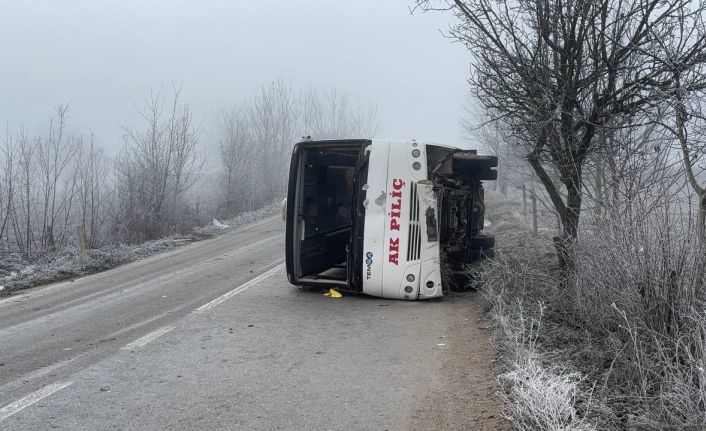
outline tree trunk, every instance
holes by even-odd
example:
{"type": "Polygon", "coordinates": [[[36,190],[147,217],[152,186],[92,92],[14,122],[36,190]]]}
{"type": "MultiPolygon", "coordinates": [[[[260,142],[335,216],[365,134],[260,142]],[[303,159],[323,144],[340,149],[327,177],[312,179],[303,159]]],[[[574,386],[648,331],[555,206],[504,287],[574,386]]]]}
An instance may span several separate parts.
{"type": "Polygon", "coordinates": [[[703,195],[699,196],[699,207],[696,226],[698,243],[697,252],[700,259],[700,264],[697,264],[696,285],[695,298],[702,303],[706,298],[706,286],[704,286],[704,278],[706,270],[706,192],[703,195]]]}
{"type": "Polygon", "coordinates": [[[577,235],[582,200],[580,187],[581,181],[581,174],[577,165],[572,165],[573,169],[562,173],[562,181],[565,185],[567,190],[567,197],[565,202],[555,184],[540,162],[538,154],[546,141],[542,142],[545,137],[541,137],[532,153],[528,155],[527,160],[535,172],[548,193],[552,203],[560,218],[562,226],[562,232],[553,238],[561,270],[567,275],[574,270],[575,265],[572,247],[577,235]]]}
{"type": "Polygon", "coordinates": [[[698,211],[696,231],[697,250],[697,254],[701,257],[701,261],[697,263],[697,270],[695,282],[695,303],[700,309],[706,300],[706,286],[704,286],[704,276],[706,260],[706,188],[700,184],[694,169],[695,157],[693,160],[691,153],[693,151],[689,146],[687,139],[686,123],[688,119],[688,115],[686,107],[683,101],[683,90],[680,84],[680,75],[678,72],[674,74],[674,80],[678,90],[676,94],[676,136],[679,141],[684,165],[687,178],[691,186],[698,198],[698,211]]]}
{"type": "Polygon", "coordinates": [[[533,191],[531,195],[532,210],[533,216],[533,220],[532,224],[533,228],[533,234],[536,239],[538,236],[538,216],[537,203],[536,196],[533,191]]]}
{"type": "Polygon", "coordinates": [[[562,233],[554,238],[554,243],[558,256],[561,269],[567,274],[574,271],[575,267],[575,257],[573,249],[573,244],[577,238],[579,221],[582,199],[580,190],[571,184],[577,184],[570,182],[567,185],[567,198],[565,210],[559,213],[562,225],[562,233]]]}
{"type": "Polygon", "coordinates": [[[47,229],[47,240],[46,238],[47,245],[49,250],[53,252],[56,251],[56,245],[53,230],[53,225],[48,225],[46,229],[47,229]]]}
{"type": "Polygon", "coordinates": [[[604,163],[602,154],[599,153],[596,162],[595,185],[595,195],[597,207],[597,212],[599,217],[603,219],[606,209],[605,210],[604,191],[604,163]]]}
{"type": "Polygon", "coordinates": [[[700,201],[698,217],[697,222],[697,233],[698,237],[702,244],[706,243],[706,193],[700,197],[700,201]]]}

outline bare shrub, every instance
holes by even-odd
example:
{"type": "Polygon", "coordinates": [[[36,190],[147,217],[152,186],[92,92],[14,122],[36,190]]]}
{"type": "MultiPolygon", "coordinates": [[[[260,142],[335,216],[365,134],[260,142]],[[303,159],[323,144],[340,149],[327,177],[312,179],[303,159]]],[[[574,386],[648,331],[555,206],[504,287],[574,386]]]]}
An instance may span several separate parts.
{"type": "Polygon", "coordinates": [[[12,133],[8,128],[6,135],[0,146],[0,159],[2,162],[2,174],[0,174],[0,243],[7,246],[9,234],[11,216],[14,210],[13,205],[14,205],[16,189],[16,181],[18,165],[17,156],[18,150],[16,141],[12,133]]]}
{"type": "Polygon", "coordinates": [[[225,112],[218,127],[219,160],[221,167],[219,182],[219,203],[217,211],[219,216],[232,216],[252,207],[255,200],[253,182],[255,167],[255,158],[256,152],[252,143],[252,136],[247,116],[242,110],[233,112],[225,112]]]}
{"type": "Polygon", "coordinates": [[[296,94],[290,84],[282,80],[278,80],[260,89],[250,101],[247,112],[252,140],[252,153],[256,168],[254,175],[251,179],[254,190],[255,207],[259,207],[277,198],[283,197],[286,189],[287,175],[283,174],[286,170],[291,153],[291,148],[300,136],[298,127],[299,113],[299,106],[296,94]]]}
{"type": "Polygon", "coordinates": [[[365,105],[355,102],[349,95],[339,92],[336,88],[326,90],[310,89],[300,95],[302,129],[303,135],[311,136],[317,139],[371,138],[378,134],[380,127],[377,110],[374,105],[365,105]]]}
{"type": "Polygon", "coordinates": [[[695,307],[699,280],[700,245],[691,233],[693,216],[688,200],[681,202],[673,196],[661,197],[658,204],[636,200],[631,203],[633,217],[611,219],[614,228],[605,230],[591,225],[591,233],[576,243],[578,260],[576,290],[571,304],[565,304],[595,338],[612,350],[612,369],[603,376],[606,385],[616,385],[629,394],[636,394],[632,409],[637,426],[658,429],[667,426],[680,428],[701,427],[706,424],[703,375],[706,316],[695,307]]]}
{"type": "Polygon", "coordinates": [[[511,143],[523,149],[529,164],[544,187],[560,219],[562,231],[554,238],[559,262],[568,274],[573,268],[574,260],[571,245],[577,238],[583,209],[584,187],[592,160],[606,146],[602,134],[615,128],[634,127],[635,112],[659,113],[659,107],[670,104],[676,94],[702,91],[706,86],[704,71],[706,40],[703,22],[706,4],[685,1],[665,2],[658,0],[611,0],[568,2],[521,1],[512,3],[483,0],[416,0],[417,9],[449,11],[458,19],[451,27],[448,36],[466,46],[472,59],[471,88],[489,114],[511,126],[516,137],[511,143]],[[559,176],[552,176],[550,170],[556,170],[559,176]]]}
{"type": "Polygon", "coordinates": [[[71,172],[72,164],[76,157],[79,148],[77,138],[66,134],[68,106],[59,105],[55,118],[50,119],[48,134],[44,137],[39,137],[35,142],[37,176],[42,205],[40,210],[41,216],[41,230],[39,240],[39,248],[53,250],[65,245],[68,232],[68,219],[71,209],[75,183],[75,172],[71,172]],[[63,220],[59,217],[64,213],[63,220]]]}
{"type": "MultiPolygon", "coordinates": [[[[31,135],[23,126],[14,131],[8,130],[0,152],[0,157],[5,167],[0,192],[3,203],[0,212],[0,244],[6,252],[20,252],[26,254],[51,252],[66,246],[75,236],[80,179],[85,173],[81,159],[84,143],[83,136],[67,134],[68,106],[59,105],[55,116],[50,118],[49,126],[45,134],[31,135]]],[[[94,205],[93,215],[97,215],[98,206],[94,205]]]]}
{"type": "Polygon", "coordinates": [[[107,225],[109,220],[108,213],[108,195],[111,191],[109,187],[110,167],[102,149],[96,146],[94,134],[90,134],[87,144],[82,136],[78,138],[79,150],[75,161],[76,181],[76,203],[78,207],[78,224],[85,234],[87,246],[90,249],[102,247],[107,241],[109,229],[107,225]]]}
{"type": "Polygon", "coordinates": [[[495,260],[487,263],[480,271],[484,295],[490,300],[500,328],[499,342],[515,346],[528,346],[525,351],[534,351],[538,364],[527,359],[517,365],[522,348],[504,349],[510,374],[503,375],[503,383],[509,397],[508,408],[515,421],[528,429],[549,429],[538,425],[534,408],[556,413],[560,419],[567,416],[557,410],[552,400],[532,392],[535,387],[530,382],[544,378],[540,366],[562,379],[543,385],[565,394],[573,394],[579,419],[590,421],[601,429],[702,429],[706,424],[705,368],[706,314],[694,306],[697,277],[698,245],[692,234],[697,203],[685,189],[667,177],[642,189],[630,199],[621,195],[621,207],[608,210],[608,217],[587,217],[575,247],[577,262],[572,290],[561,288],[562,272],[551,263],[551,232],[541,231],[537,239],[522,224],[517,211],[508,211],[507,206],[519,207],[517,201],[488,206],[487,217],[491,220],[499,238],[495,260]],[[531,336],[532,323],[541,319],[542,330],[531,336]],[[544,303],[541,312],[521,304],[544,303]],[[538,402],[535,407],[517,400],[523,397],[538,402]],[[588,399],[592,399],[590,411],[584,411],[588,399]]]}
{"type": "Polygon", "coordinates": [[[194,211],[183,200],[184,193],[192,187],[199,176],[203,165],[197,150],[198,140],[198,130],[193,123],[190,105],[179,100],[180,89],[175,89],[170,105],[165,103],[159,92],[152,94],[146,101],[144,110],[140,112],[145,124],[143,129],[127,128],[124,139],[124,147],[114,165],[115,177],[114,192],[116,199],[114,206],[113,234],[122,241],[139,242],[160,237],[193,226],[194,211]]]}
{"type": "Polygon", "coordinates": [[[372,105],[365,105],[334,89],[323,91],[313,89],[297,92],[287,81],[279,80],[261,88],[248,102],[235,109],[224,113],[218,123],[217,137],[220,166],[217,212],[220,216],[231,217],[245,210],[252,210],[284,197],[286,192],[288,167],[293,145],[307,135],[315,139],[371,138],[379,131],[379,123],[376,108],[372,105]]]}
{"type": "MultiPolygon", "coordinates": [[[[579,372],[571,371],[565,366],[554,365],[544,357],[537,344],[542,330],[542,320],[545,307],[542,303],[538,303],[533,312],[528,313],[523,305],[523,300],[505,292],[486,289],[483,293],[493,306],[492,315],[499,333],[497,338],[499,349],[503,355],[506,370],[499,375],[498,379],[504,390],[505,405],[507,417],[521,430],[596,430],[594,422],[589,416],[592,388],[586,388],[584,379],[579,372]]],[[[501,263],[485,275],[502,278],[515,278],[516,274],[502,269],[505,264],[501,263]]],[[[519,272],[530,269],[524,266],[519,272]]]]}
{"type": "Polygon", "coordinates": [[[519,430],[535,430],[574,431],[593,430],[597,429],[591,422],[587,420],[578,412],[577,405],[584,394],[578,385],[583,381],[579,373],[569,373],[563,370],[549,370],[529,352],[513,364],[513,368],[499,376],[500,383],[507,387],[506,392],[507,396],[506,404],[511,421],[516,425],[519,430]]]}

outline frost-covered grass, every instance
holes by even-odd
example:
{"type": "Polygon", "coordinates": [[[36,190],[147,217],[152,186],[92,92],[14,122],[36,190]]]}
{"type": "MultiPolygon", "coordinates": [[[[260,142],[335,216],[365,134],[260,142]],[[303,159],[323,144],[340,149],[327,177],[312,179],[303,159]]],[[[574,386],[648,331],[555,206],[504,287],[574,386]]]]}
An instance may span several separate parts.
{"type": "Polygon", "coordinates": [[[503,389],[506,416],[520,430],[581,431],[597,430],[596,426],[586,417],[590,409],[590,391],[583,386],[584,378],[580,372],[570,370],[566,364],[553,364],[538,348],[537,342],[540,334],[544,306],[540,303],[536,305],[535,317],[528,317],[521,302],[517,302],[513,307],[506,307],[506,299],[497,294],[495,297],[488,297],[493,305],[492,315],[497,331],[496,341],[503,358],[505,370],[497,377],[503,389]]]}
{"type": "Polygon", "coordinates": [[[172,236],[135,245],[120,244],[89,250],[82,256],[77,246],[73,245],[56,252],[27,255],[14,253],[0,255],[0,295],[7,295],[15,290],[24,289],[53,282],[77,277],[106,270],[184,245],[191,242],[215,236],[276,214],[281,210],[278,204],[271,204],[257,210],[244,213],[232,219],[216,223],[212,222],[206,226],[194,229],[192,235],[182,236],[172,236]]]}
{"type": "Polygon", "coordinates": [[[490,313],[496,323],[496,343],[504,366],[499,378],[506,397],[506,414],[520,430],[619,430],[706,429],[706,313],[689,303],[693,289],[694,251],[683,238],[674,214],[650,220],[639,207],[634,210],[640,216],[637,222],[624,218],[615,218],[608,229],[606,220],[587,221],[576,245],[577,267],[569,283],[559,271],[552,243],[552,230],[548,226],[535,237],[522,219],[517,200],[502,200],[491,195],[485,197],[492,231],[497,237],[496,258],[485,262],[477,271],[482,293],[491,305],[490,313]]]}
{"type": "Polygon", "coordinates": [[[580,373],[569,373],[560,369],[554,370],[547,368],[537,359],[527,355],[519,361],[512,364],[512,369],[499,376],[500,381],[506,388],[506,404],[510,419],[519,430],[580,431],[597,430],[596,426],[586,419],[578,412],[577,404],[583,394],[579,385],[582,379],[580,373]]]}
{"type": "Polygon", "coordinates": [[[546,341],[558,333],[552,321],[547,329],[543,322],[547,305],[542,301],[561,295],[550,273],[557,269],[551,241],[551,229],[540,227],[539,238],[535,238],[522,220],[521,209],[515,202],[503,200],[490,194],[486,198],[487,218],[492,224],[485,230],[497,236],[496,259],[486,261],[479,272],[481,292],[490,305],[490,313],[495,329],[494,341],[501,357],[501,371],[498,379],[504,393],[506,417],[520,430],[582,431],[599,429],[591,416],[592,384],[580,370],[569,361],[563,360],[562,349],[546,341]],[[533,295],[533,291],[542,291],[543,295],[533,295]]]}
{"type": "Polygon", "coordinates": [[[170,237],[137,245],[127,245],[107,246],[99,249],[87,250],[86,255],[82,256],[77,246],[70,246],[60,251],[34,255],[29,257],[22,254],[11,254],[0,256],[0,285],[4,286],[7,292],[80,276],[105,270],[183,245],[194,240],[194,237],[170,237]]]}
{"type": "Polygon", "coordinates": [[[281,202],[274,202],[259,209],[245,212],[233,218],[222,220],[213,219],[211,223],[203,227],[195,229],[196,233],[210,236],[233,230],[245,225],[279,214],[281,210],[281,202]]]}

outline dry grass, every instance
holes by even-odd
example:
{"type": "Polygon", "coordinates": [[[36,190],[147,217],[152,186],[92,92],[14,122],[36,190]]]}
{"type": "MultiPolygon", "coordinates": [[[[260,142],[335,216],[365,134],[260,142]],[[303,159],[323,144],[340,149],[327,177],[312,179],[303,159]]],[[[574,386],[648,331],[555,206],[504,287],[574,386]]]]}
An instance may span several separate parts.
{"type": "Polygon", "coordinates": [[[193,229],[191,234],[183,236],[172,236],[139,244],[125,244],[105,246],[87,251],[85,256],[81,256],[80,250],[74,245],[70,245],[56,252],[39,253],[28,256],[21,253],[12,253],[0,254],[0,291],[0,295],[9,295],[13,290],[18,290],[107,270],[126,263],[135,261],[198,240],[210,237],[277,214],[280,210],[280,203],[272,203],[257,210],[246,212],[224,222],[229,227],[225,229],[216,227],[211,223],[204,227],[193,229]]]}
{"type": "Polygon", "coordinates": [[[520,429],[703,429],[706,425],[706,314],[694,306],[694,266],[698,261],[698,250],[690,240],[686,217],[675,217],[676,210],[667,206],[648,212],[633,204],[635,219],[623,215],[611,221],[601,220],[587,222],[575,250],[579,264],[571,282],[562,284],[552,246],[550,229],[541,229],[537,238],[526,228],[516,204],[489,196],[488,201],[489,217],[498,240],[496,259],[485,264],[479,272],[483,293],[492,305],[492,313],[497,323],[497,342],[505,360],[506,371],[499,377],[508,397],[507,414],[520,429]]]}

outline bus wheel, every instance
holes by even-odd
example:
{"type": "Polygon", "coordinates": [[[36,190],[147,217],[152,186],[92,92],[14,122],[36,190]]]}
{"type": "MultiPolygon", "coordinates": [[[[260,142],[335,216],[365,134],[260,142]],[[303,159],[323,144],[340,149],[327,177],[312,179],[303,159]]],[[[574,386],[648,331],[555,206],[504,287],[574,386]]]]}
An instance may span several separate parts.
{"type": "Polygon", "coordinates": [[[481,250],[492,249],[495,245],[495,236],[482,233],[470,239],[469,249],[474,250],[481,250]]]}
{"type": "Polygon", "coordinates": [[[482,259],[491,259],[495,257],[494,249],[484,249],[482,250],[471,250],[469,253],[469,263],[476,262],[482,259]]]}
{"type": "Polygon", "coordinates": [[[496,170],[492,169],[498,165],[498,158],[495,156],[481,156],[462,153],[458,153],[453,156],[453,169],[455,173],[472,176],[481,181],[488,180],[496,180],[498,175],[496,170]]]}

